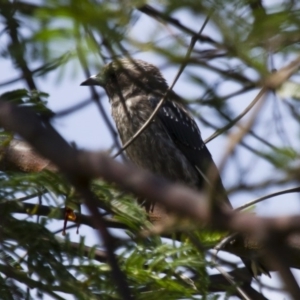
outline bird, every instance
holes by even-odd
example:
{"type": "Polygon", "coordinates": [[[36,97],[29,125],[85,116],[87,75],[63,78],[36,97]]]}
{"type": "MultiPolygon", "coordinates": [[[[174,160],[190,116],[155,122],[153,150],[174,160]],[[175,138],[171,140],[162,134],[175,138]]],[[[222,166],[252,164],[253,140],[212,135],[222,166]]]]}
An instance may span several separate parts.
{"type": "MultiPolygon", "coordinates": [[[[182,105],[183,101],[176,93],[169,89],[167,82],[158,68],[151,64],[142,60],[129,58],[119,58],[105,65],[99,73],[90,77],[81,83],[82,86],[101,86],[107,94],[111,108],[111,113],[123,145],[142,127],[149,118],[162,98],[166,97],[151,123],[126,149],[126,154],[130,161],[140,168],[148,170],[173,182],[182,183],[197,190],[210,189],[213,207],[232,208],[217,168],[209,151],[202,138],[198,125],[186,108],[182,105]]],[[[269,274],[265,267],[258,263],[254,263],[246,258],[241,258],[254,277],[262,273],[269,274]]],[[[157,204],[146,202],[145,207],[148,212],[153,212],[157,204]]],[[[158,214],[161,218],[161,209],[158,205],[158,214]]]]}

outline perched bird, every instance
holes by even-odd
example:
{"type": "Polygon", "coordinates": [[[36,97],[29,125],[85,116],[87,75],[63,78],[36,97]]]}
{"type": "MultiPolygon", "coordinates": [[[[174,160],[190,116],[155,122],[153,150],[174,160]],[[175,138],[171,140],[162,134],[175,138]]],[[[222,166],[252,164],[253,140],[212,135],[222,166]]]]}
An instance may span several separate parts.
{"type": "MultiPolygon", "coordinates": [[[[146,129],[126,150],[127,157],[136,165],[173,181],[182,183],[196,189],[211,188],[213,200],[217,206],[231,207],[220,177],[210,153],[202,139],[199,129],[194,119],[180,103],[180,97],[170,90],[168,95],[152,122],[146,129]]],[[[153,65],[141,60],[123,58],[112,62],[106,65],[99,74],[92,76],[80,85],[97,85],[104,88],[108,96],[111,107],[111,112],[123,145],[142,127],[167,91],[168,85],[158,68],[153,65]]],[[[253,270],[247,260],[246,263],[254,275],[266,270],[253,270]]],[[[148,212],[155,209],[155,205],[147,206],[148,212]]]]}
{"type": "MultiPolygon", "coordinates": [[[[158,112],[154,120],[142,134],[126,149],[126,154],[131,161],[138,166],[176,182],[180,182],[195,188],[201,188],[210,181],[207,177],[209,168],[217,169],[207,148],[201,137],[197,124],[187,111],[179,104],[178,97],[174,92],[170,92],[168,97],[158,112]]],[[[127,142],[144,124],[168,89],[168,85],[160,72],[155,66],[140,60],[120,59],[105,66],[102,72],[84,81],[81,85],[98,85],[104,88],[108,96],[111,106],[111,112],[123,144],[127,142]]],[[[218,175],[218,188],[224,195],[224,200],[230,207],[223,185],[218,175]]]]}

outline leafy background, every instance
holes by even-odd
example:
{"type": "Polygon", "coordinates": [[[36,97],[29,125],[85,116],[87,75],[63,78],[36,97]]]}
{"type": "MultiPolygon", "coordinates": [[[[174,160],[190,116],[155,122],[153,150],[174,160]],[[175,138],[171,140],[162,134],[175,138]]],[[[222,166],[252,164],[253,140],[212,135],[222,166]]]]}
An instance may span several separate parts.
{"type": "MultiPolygon", "coordinates": [[[[192,35],[199,31],[208,15],[210,19],[203,32],[203,36],[196,44],[182,76],[174,88],[196,118],[205,139],[231,122],[232,126],[207,144],[216,162],[221,162],[231,134],[239,130],[239,122],[232,122],[254,99],[267,75],[283,67],[299,54],[299,3],[292,1],[216,1],[51,1],[2,1],[0,6],[1,30],[0,92],[5,100],[30,107],[46,118],[50,118],[52,123],[66,139],[79,148],[116,152],[119,146],[113,123],[109,115],[109,106],[103,91],[83,88],[78,85],[90,75],[98,72],[101,67],[113,57],[127,55],[145,60],[158,66],[170,84],[185,59],[192,35]],[[161,13],[156,16],[147,4],[161,13]]],[[[1,245],[0,286],[2,299],[119,299],[101,241],[97,239],[84,207],[80,209],[80,199],[63,176],[47,171],[32,173],[8,170],[1,172],[0,207],[1,245]],[[76,223],[68,222],[67,236],[62,236],[65,205],[83,214],[78,235],[76,223]]],[[[134,297],[138,299],[174,299],[223,298],[235,291],[227,284],[220,294],[212,292],[205,268],[211,263],[188,238],[180,242],[156,236],[139,237],[140,229],[152,228],[144,213],[131,196],[100,180],[93,183],[93,190],[99,198],[99,207],[108,213],[105,217],[112,234],[116,237],[118,262],[125,274],[134,297]]],[[[222,171],[222,177],[234,207],[271,192],[296,186],[299,158],[299,97],[297,93],[299,78],[297,73],[278,90],[269,92],[252,129],[235,149],[222,171]]],[[[264,216],[299,213],[299,197],[293,194],[272,199],[257,205],[255,211],[264,216]]],[[[276,273],[272,273],[272,279],[262,278],[262,293],[270,299],[283,298],[276,273]],[[273,285],[280,290],[271,291],[264,285],[273,285]]],[[[219,241],[221,235],[209,232],[195,234],[205,248],[219,241]]],[[[1,139],[4,145],[12,139],[13,134],[1,131],[1,139]]],[[[225,260],[238,260],[226,255],[225,260]]]]}

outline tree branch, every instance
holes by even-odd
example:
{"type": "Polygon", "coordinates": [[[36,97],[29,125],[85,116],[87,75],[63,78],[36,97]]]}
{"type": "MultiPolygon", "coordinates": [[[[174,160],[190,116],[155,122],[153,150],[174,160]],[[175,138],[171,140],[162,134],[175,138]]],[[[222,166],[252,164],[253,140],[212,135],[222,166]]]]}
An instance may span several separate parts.
{"type": "MultiPolygon", "coordinates": [[[[86,184],[92,179],[99,177],[118,185],[123,189],[150,200],[159,202],[169,209],[189,218],[196,224],[207,226],[211,228],[234,231],[251,235],[264,243],[266,237],[276,236],[279,246],[287,235],[300,230],[300,217],[296,216],[272,218],[264,218],[244,213],[224,209],[216,211],[212,211],[206,198],[206,194],[197,192],[179,184],[172,184],[166,180],[155,176],[143,170],[138,169],[132,166],[123,165],[113,160],[103,153],[80,151],[73,148],[50,126],[34,113],[26,108],[18,107],[0,100],[0,125],[10,131],[16,132],[26,139],[41,155],[49,159],[63,171],[71,181],[81,192],[92,213],[96,211],[90,195],[86,195],[86,184]]],[[[96,219],[101,217],[94,214],[93,221],[96,225],[96,219]]],[[[101,229],[104,224],[97,224],[97,229],[101,229]]],[[[269,247],[268,243],[264,244],[269,247]]]]}

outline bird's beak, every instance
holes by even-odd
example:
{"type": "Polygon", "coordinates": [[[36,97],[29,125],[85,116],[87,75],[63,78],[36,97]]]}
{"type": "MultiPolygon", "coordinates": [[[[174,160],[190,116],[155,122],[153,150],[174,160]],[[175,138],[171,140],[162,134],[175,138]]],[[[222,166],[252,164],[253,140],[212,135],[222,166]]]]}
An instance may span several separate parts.
{"type": "Polygon", "coordinates": [[[84,81],[79,85],[84,86],[89,86],[98,85],[102,86],[103,84],[101,78],[100,78],[96,75],[94,75],[90,77],[86,80],[84,81]]]}

